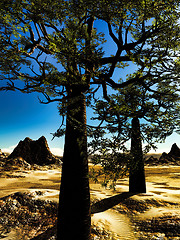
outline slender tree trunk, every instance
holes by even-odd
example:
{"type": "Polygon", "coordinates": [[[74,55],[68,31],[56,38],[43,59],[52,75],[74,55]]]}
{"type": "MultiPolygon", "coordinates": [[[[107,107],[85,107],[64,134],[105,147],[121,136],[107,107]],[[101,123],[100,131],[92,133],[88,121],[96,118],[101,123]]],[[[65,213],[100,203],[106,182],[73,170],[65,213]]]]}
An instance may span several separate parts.
{"type": "Polygon", "coordinates": [[[138,193],[145,193],[146,191],[145,173],[144,168],[144,162],[142,148],[141,136],[139,119],[136,117],[132,119],[132,126],[131,145],[131,152],[132,158],[130,164],[129,183],[129,192],[138,193]]]}
{"type": "Polygon", "coordinates": [[[57,240],[90,240],[91,219],[90,214],[90,197],[89,184],[88,171],[87,148],[86,116],[86,102],[84,94],[79,90],[75,89],[69,93],[70,104],[67,108],[67,113],[65,143],[63,161],[61,182],[59,202],[58,223],[57,230],[57,240]]]}

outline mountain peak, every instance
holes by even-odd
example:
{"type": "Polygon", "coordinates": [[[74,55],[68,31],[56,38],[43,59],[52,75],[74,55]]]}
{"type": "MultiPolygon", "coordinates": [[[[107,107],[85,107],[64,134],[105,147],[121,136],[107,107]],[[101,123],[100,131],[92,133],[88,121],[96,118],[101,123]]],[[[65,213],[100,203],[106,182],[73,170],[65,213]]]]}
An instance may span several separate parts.
{"type": "Polygon", "coordinates": [[[27,163],[34,164],[42,165],[55,163],[55,158],[51,152],[50,151],[46,138],[43,136],[37,140],[33,140],[28,137],[27,137],[23,140],[20,141],[17,146],[9,156],[8,159],[13,158],[22,157],[27,163]]]}
{"type": "Polygon", "coordinates": [[[178,144],[174,143],[171,148],[170,152],[167,154],[173,156],[180,157],[180,148],[176,145],[178,144]]]}

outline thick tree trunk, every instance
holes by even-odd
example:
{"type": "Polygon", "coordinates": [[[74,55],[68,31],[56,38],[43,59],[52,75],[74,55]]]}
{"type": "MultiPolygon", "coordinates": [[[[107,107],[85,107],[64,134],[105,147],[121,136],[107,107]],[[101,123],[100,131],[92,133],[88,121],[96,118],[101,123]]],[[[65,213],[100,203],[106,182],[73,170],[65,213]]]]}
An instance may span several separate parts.
{"type": "Polygon", "coordinates": [[[139,119],[136,117],[132,119],[132,126],[131,145],[131,152],[132,158],[130,164],[129,183],[129,192],[136,193],[145,193],[146,191],[145,173],[144,168],[144,162],[142,148],[141,136],[139,119]]]}
{"type": "Polygon", "coordinates": [[[89,184],[88,171],[87,148],[86,116],[86,103],[84,94],[75,89],[69,93],[70,101],[67,112],[66,132],[65,139],[65,143],[63,161],[61,182],[59,202],[58,223],[57,230],[57,240],[90,240],[91,219],[90,214],[90,199],[89,184]]]}

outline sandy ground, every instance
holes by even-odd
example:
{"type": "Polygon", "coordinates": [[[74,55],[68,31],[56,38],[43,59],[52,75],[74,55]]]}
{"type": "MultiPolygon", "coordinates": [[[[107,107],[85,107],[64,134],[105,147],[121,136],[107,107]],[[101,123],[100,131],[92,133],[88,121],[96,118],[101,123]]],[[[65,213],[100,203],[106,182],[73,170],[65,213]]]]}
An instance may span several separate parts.
{"type": "MultiPolygon", "coordinates": [[[[92,222],[100,227],[109,229],[112,233],[112,238],[114,235],[114,239],[125,240],[142,239],[180,239],[180,237],[173,238],[170,237],[166,238],[164,233],[159,234],[154,234],[155,237],[144,238],[137,235],[137,230],[134,225],[134,221],[148,220],[169,215],[180,216],[180,166],[170,166],[166,167],[162,166],[156,167],[146,167],[146,171],[147,193],[135,195],[130,197],[131,201],[136,201],[136,203],[145,203],[149,201],[150,208],[143,211],[137,210],[135,207],[130,213],[124,209],[119,204],[117,196],[120,196],[120,201],[122,192],[128,192],[128,178],[120,179],[117,183],[116,191],[104,188],[99,184],[91,183],[90,185],[92,198],[99,202],[104,199],[108,200],[104,203],[105,209],[95,210],[92,215],[92,222]],[[150,204],[155,201],[160,205],[154,204],[150,204]],[[114,197],[112,202],[111,197],[114,197]]],[[[14,173],[10,173],[6,174],[6,178],[3,174],[0,178],[0,198],[16,192],[37,191],[41,191],[44,193],[38,198],[52,200],[58,202],[58,198],[60,185],[60,178],[61,172],[59,168],[58,170],[46,170],[42,171],[38,170],[30,171],[18,171],[14,173]]],[[[4,239],[11,239],[10,234],[9,237],[4,239]]]]}
{"type": "Polygon", "coordinates": [[[39,190],[44,192],[42,199],[48,199],[58,201],[59,192],[60,186],[60,178],[61,174],[60,170],[46,170],[42,171],[38,170],[39,171],[33,170],[35,171],[27,171],[11,173],[9,175],[11,174],[15,177],[9,177],[11,178],[5,177],[1,177],[0,180],[0,198],[11,194],[16,192],[31,191],[39,190]]]}
{"type": "MultiPolygon", "coordinates": [[[[92,220],[99,224],[102,224],[102,222],[118,235],[117,239],[128,239],[126,240],[134,239],[180,239],[180,237],[171,237],[165,238],[164,233],[158,234],[154,234],[154,238],[152,236],[141,238],[135,232],[133,221],[146,221],[167,216],[180,216],[180,166],[172,166],[166,167],[163,166],[159,167],[145,167],[146,173],[147,194],[140,194],[129,197],[137,203],[149,202],[149,208],[144,211],[138,211],[134,214],[135,211],[127,215],[123,211],[119,212],[118,209],[118,204],[107,210],[93,215],[92,220]]],[[[91,184],[91,194],[94,195],[100,199],[110,198],[112,195],[116,197],[118,193],[120,194],[123,192],[128,192],[128,178],[124,178],[117,182],[116,191],[102,189],[99,184],[91,184]]]]}

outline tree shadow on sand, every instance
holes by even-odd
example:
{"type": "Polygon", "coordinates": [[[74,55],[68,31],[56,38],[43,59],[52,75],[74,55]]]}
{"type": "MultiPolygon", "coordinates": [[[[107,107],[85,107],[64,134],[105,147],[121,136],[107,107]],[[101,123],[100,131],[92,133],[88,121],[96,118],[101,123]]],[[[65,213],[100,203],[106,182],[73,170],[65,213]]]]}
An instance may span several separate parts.
{"type": "MultiPolygon", "coordinates": [[[[105,211],[113,207],[121,202],[122,202],[130,197],[134,195],[136,195],[136,193],[123,192],[123,193],[110,197],[101,200],[97,202],[91,206],[91,214],[93,214],[105,211]]],[[[46,237],[50,237],[49,238],[55,235],[56,233],[56,226],[53,227],[48,229],[43,233],[31,239],[32,240],[40,240],[49,239],[46,237]]]]}
{"type": "Polygon", "coordinates": [[[91,214],[93,214],[105,211],[111,208],[127,199],[132,196],[137,194],[138,193],[123,192],[123,193],[110,197],[109,197],[105,199],[103,199],[93,204],[92,203],[91,210],[91,214]]]}

